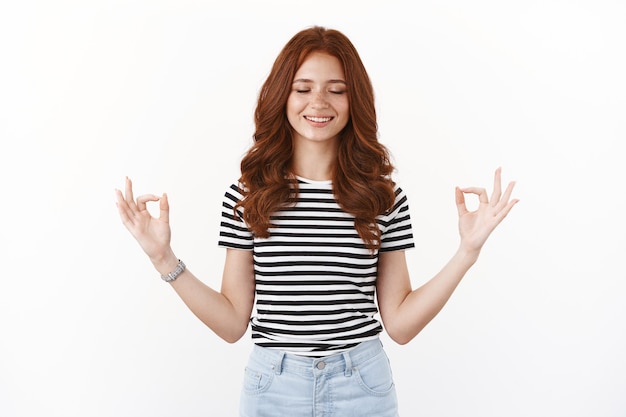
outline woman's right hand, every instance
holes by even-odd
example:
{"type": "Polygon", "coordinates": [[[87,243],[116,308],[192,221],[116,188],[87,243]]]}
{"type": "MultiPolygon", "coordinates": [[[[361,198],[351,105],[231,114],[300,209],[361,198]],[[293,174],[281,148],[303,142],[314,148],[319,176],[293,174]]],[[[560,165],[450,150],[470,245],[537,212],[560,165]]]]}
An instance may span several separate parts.
{"type": "Polygon", "coordinates": [[[150,258],[152,262],[156,264],[173,253],[170,247],[171,235],[171,231],[169,223],[169,205],[166,193],[160,197],[150,194],[142,195],[134,199],[131,181],[127,176],[125,186],[125,195],[118,189],[116,189],[117,202],[116,204],[123,224],[138,242],[144,251],[150,258]],[[158,218],[153,217],[147,209],[146,204],[149,202],[155,202],[159,200],[160,214],[158,218]]]}

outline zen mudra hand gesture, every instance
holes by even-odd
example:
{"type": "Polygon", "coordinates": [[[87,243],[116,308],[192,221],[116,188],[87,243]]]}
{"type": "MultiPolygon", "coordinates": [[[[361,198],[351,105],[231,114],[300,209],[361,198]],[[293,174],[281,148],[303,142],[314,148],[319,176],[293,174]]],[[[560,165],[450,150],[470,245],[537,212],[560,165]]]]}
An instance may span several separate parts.
{"type": "Polygon", "coordinates": [[[487,239],[496,227],[507,215],[513,207],[520,200],[511,198],[512,193],[515,183],[510,181],[506,189],[502,194],[501,179],[501,170],[499,167],[495,173],[493,189],[490,199],[485,188],[471,187],[461,189],[457,187],[455,191],[457,208],[459,217],[459,228],[461,243],[468,251],[480,251],[487,239]],[[475,211],[468,211],[465,201],[465,194],[473,194],[478,196],[479,204],[475,211]]]}
{"type": "Polygon", "coordinates": [[[169,205],[167,197],[165,193],[160,197],[153,194],[149,194],[141,195],[135,200],[133,193],[132,183],[130,179],[126,177],[125,184],[125,191],[124,195],[120,190],[116,190],[118,210],[123,223],[132,235],[138,242],[151,261],[156,262],[165,258],[167,253],[172,252],[170,247],[171,235],[171,230],[169,222],[169,205]],[[146,207],[149,202],[157,202],[159,205],[159,217],[153,217],[146,207]]]}

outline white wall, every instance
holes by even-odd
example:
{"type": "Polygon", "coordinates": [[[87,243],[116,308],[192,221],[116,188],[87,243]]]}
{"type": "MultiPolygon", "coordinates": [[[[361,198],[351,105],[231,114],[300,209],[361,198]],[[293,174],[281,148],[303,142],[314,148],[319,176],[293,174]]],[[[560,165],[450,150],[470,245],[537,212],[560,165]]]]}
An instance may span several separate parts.
{"type": "Polygon", "coordinates": [[[537,1],[410,1],[226,2],[179,0],[4,2],[0,7],[0,153],[1,157],[0,415],[10,417],[235,416],[243,364],[252,344],[248,338],[230,346],[206,330],[159,277],[118,219],[113,192],[127,174],[135,181],[137,193],[170,193],[175,252],[209,285],[219,286],[224,251],[216,247],[218,218],[223,189],[237,177],[239,159],[250,143],[255,96],[278,51],[296,31],[316,23],[340,29],[352,39],[368,68],[376,89],[381,140],[392,149],[398,169],[398,179],[410,196],[417,246],[409,255],[414,284],[418,286],[438,270],[456,248],[455,185],[491,185],[492,171],[501,164],[505,180],[515,179],[520,203],[487,243],[482,256],[441,314],[408,346],[397,346],[384,337],[393,364],[403,416],[554,417],[623,416],[626,411],[625,215],[623,144],[626,134],[625,4],[619,0],[537,1]]]}

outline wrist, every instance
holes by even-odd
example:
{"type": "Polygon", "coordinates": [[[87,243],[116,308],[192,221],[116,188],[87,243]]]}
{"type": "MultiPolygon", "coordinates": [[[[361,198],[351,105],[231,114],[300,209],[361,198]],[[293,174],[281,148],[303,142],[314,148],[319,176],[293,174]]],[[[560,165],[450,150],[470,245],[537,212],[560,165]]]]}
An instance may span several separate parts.
{"type": "Polygon", "coordinates": [[[162,275],[166,275],[172,271],[178,266],[179,260],[173,252],[170,250],[167,252],[151,258],[150,259],[155,269],[162,275]]]}
{"type": "Polygon", "coordinates": [[[461,260],[462,262],[467,264],[470,266],[474,264],[477,260],[480,254],[480,249],[472,249],[465,247],[462,244],[458,249],[456,254],[457,258],[461,260]]]}

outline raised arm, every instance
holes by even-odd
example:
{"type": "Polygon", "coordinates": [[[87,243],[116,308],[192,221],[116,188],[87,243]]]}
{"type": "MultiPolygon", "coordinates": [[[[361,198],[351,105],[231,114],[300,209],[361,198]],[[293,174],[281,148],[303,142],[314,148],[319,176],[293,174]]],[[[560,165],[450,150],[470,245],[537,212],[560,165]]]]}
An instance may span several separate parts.
{"type": "MultiPolygon", "coordinates": [[[[253,267],[252,252],[228,249],[226,256],[220,292],[209,287],[197,278],[187,269],[170,284],[193,313],[220,337],[230,343],[237,341],[246,331],[253,306],[255,287],[253,267]]],[[[127,178],[124,195],[120,190],[116,190],[118,210],[123,224],[138,242],[160,275],[166,275],[176,268],[178,261],[170,245],[171,235],[169,220],[169,205],[167,195],[142,195],[134,199],[131,180],[127,178]],[[148,211],[146,206],[148,202],[159,202],[160,213],[158,218],[152,216],[148,211]]]]}
{"type": "Polygon", "coordinates": [[[470,267],[475,263],[486,240],[497,226],[506,216],[519,200],[510,198],[515,184],[510,182],[503,195],[501,188],[501,170],[497,169],[495,174],[493,191],[490,200],[485,189],[473,187],[460,189],[456,187],[455,194],[459,220],[460,244],[458,250],[443,268],[431,279],[417,289],[412,290],[404,252],[384,252],[379,255],[377,286],[377,297],[381,316],[387,332],[392,339],[401,344],[409,343],[442,309],[470,267]],[[465,194],[476,194],[479,199],[479,207],[474,211],[468,211],[465,202],[465,194]]]}

